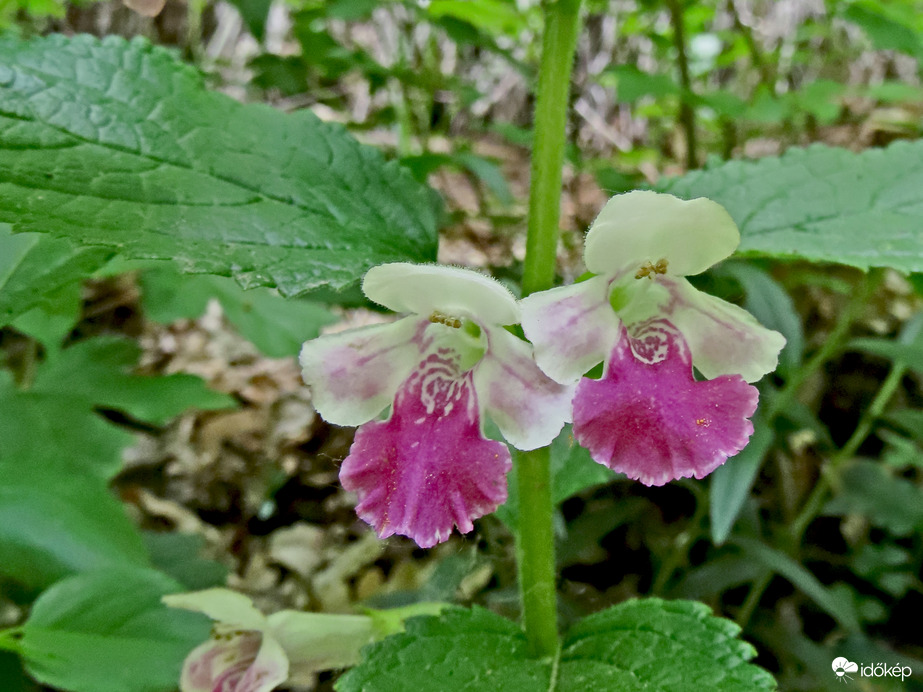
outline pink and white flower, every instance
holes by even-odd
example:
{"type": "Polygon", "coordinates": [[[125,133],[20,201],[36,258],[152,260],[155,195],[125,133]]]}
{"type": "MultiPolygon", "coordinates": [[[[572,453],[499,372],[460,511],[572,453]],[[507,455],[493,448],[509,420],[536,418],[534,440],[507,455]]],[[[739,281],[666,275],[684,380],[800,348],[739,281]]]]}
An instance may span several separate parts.
{"type": "Polygon", "coordinates": [[[748,384],[774,369],[785,340],[780,333],[764,328],[745,310],[697,290],[683,277],[697,274],[730,255],[740,242],[739,229],[721,205],[703,198],[685,201],[668,194],[638,191],[612,197],[592,225],[585,240],[585,264],[596,275],[586,281],[530,295],[522,301],[523,329],[533,344],[537,364],[549,377],[562,384],[579,382],[574,399],[574,435],[598,462],[649,485],[661,485],[673,479],[691,476],[702,478],[745,446],[753,429],[749,419],[757,407],[758,391],[748,384]],[[586,371],[605,360],[604,374],[600,380],[583,378],[586,371]],[[693,364],[706,379],[698,382],[693,375],[693,364]]]}
{"type": "Polygon", "coordinates": [[[455,524],[462,533],[472,530],[472,520],[491,512],[506,500],[506,475],[512,464],[507,445],[485,438],[481,429],[484,412],[491,417],[509,444],[524,451],[549,444],[569,419],[574,386],[558,384],[541,372],[533,360],[531,346],[502,327],[520,322],[520,307],[512,294],[499,282],[473,271],[452,267],[395,263],[373,267],[364,278],[363,290],[370,299],[405,316],[398,321],[320,337],[305,344],[300,357],[304,379],[311,387],[315,407],[329,423],[361,426],[339,473],[342,486],[359,494],[357,512],[382,538],[395,534],[409,536],[424,548],[446,540],[455,524]],[[387,420],[373,420],[391,403],[393,408],[387,420]]]}
{"type": "Polygon", "coordinates": [[[268,692],[287,681],[299,684],[313,684],[314,672],[351,666],[358,663],[360,649],[374,639],[377,634],[373,617],[361,615],[335,615],[284,610],[268,616],[263,615],[246,596],[227,589],[214,588],[202,591],[165,596],[162,600],[169,606],[204,613],[215,621],[211,638],[193,650],[185,659],[179,686],[182,692],[268,692]]]}

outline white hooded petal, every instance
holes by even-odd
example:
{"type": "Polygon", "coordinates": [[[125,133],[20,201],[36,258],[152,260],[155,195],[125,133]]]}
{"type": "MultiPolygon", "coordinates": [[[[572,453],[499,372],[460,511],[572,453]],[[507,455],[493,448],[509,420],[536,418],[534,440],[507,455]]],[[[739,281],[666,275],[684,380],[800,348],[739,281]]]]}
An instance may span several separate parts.
{"type": "Polygon", "coordinates": [[[649,191],[633,191],[610,199],[591,226],[586,238],[584,255],[587,268],[596,274],[613,275],[626,270],[633,273],[666,260],[665,274],[675,276],[696,275],[729,255],[736,249],[740,239],[737,226],[724,208],[711,200],[701,198],[685,201],[671,195],[649,191]]]}
{"type": "Polygon", "coordinates": [[[662,277],[658,280],[670,291],[671,300],[662,314],[682,333],[692,353],[693,363],[705,377],[711,379],[723,374],[740,374],[747,382],[754,382],[777,367],[779,353],[785,344],[785,338],[779,333],[764,327],[748,312],[737,306],[697,290],[687,280],[662,277]]]}
{"type": "Polygon", "coordinates": [[[521,301],[522,311],[522,326],[527,337],[533,343],[535,360],[541,370],[554,380],[561,383],[575,383],[591,368],[606,358],[618,339],[620,322],[609,302],[610,278],[598,275],[584,282],[532,294],[521,301]]]}
{"type": "Polygon", "coordinates": [[[163,596],[162,602],[168,606],[203,613],[215,621],[243,630],[264,631],[267,626],[267,619],[252,603],[250,599],[242,594],[225,588],[212,588],[204,590],[163,596]]]}
{"type": "Polygon", "coordinates": [[[519,310],[514,295],[497,281],[472,270],[446,266],[413,264],[409,263],[391,263],[374,267],[368,271],[363,281],[363,292],[373,301],[398,313],[413,313],[428,317],[435,311],[450,317],[473,317],[480,323],[503,325],[519,323],[519,310]]]}
{"type": "Polygon", "coordinates": [[[350,426],[360,425],[372,419],[391,403],[400,384],[407,377],[419,360],[422,343],[422,334],[429,321],[413,315],[392,323],[372,326],[319,337],[303,344],[300,357],[304,381],[311,387],[313,404],[326,421],[337,425],[350,426]]]}
{"type": "Polygon", "coordinates": [[[530,345],[501,328],[487,328],[488,350],[473,372],[474,384],[479,402],[498,426],[508,442],[518,449],[529,450],[550,444],[560,431],[564,423],[570,421],[574,385],[562,385],[549,378],[538,368],[533,360],[530,345]]]}

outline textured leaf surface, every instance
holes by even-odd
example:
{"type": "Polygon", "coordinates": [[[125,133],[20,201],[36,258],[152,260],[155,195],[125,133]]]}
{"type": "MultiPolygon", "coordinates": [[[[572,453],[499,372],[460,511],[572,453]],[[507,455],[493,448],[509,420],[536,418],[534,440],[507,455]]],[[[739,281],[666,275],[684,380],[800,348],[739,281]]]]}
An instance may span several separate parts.
{"type": "Polygon", "coordinates": [[[23,627],[22,650],[28,671],[42,683],[75,692],[168,692],[175,689],[184,657],[196,645],[207,639],[210,627],[208,619],[198,614],[168,608],[159,601],[163,595],[180,591],[182,587],[171,579],[153,570],[121,568],[78,575],[59,582],[43,593],[35,603],[29,619],[23,627]]]}
{"type": "Polygon", "coordinates": [[[818,145],[802,149],[792,149],[780,157],[765,158],[755,162],[732,161],[709,170],[697,171],[659,185],[659,189],[686,199],[703,196],[722,203],[740,227],[742,239],[739,251],[746,254],[844,264],[864,269],[887,266],[906,272],[923,271],[923,141],[910,143],[898,142],[885,149],[869,149],[859,154],[818,145]]]}
{"type": "MultiPolygon", "coordinates": [[[[84,278],[104,263],[113,252],[104,248],[86,248],[76,247],[66,240],[50,238],[36,234],[13,235],[8,224],[0,224],[0,325],[8,324],[18,316],[37,306],[53,303],[52,296],[61,289],[84,278]]],[[[0,154],[0,161],[4,160],[5,154],[0,154]]]]}
{"type": "Polygon", "coordinates": [[[665,601],[653,598],[629,601],[586,618],[571,629],[565,638],[560,659],[557,692],[600,690],[679,692],[689,690],[709,690],[750,692],[775,689],[775,683],[769,673],[747,662],[757,653],[752,646],[736,638],[741,629],[731,621],[713,616],[705,604],[688,601],[665,601]]]}
{"type": "Polygon", "coordinates": [[[81,475],[62,473],[60,468],[34,458],[0,459],[0,573],[30,588],[43,588],[66,576],[82,571],[129,565],[147,565],[147,557],[139,535],[119,504],[99,480],[81,475]]]}
{"type": "Polygon", "coordinates": [[[176,60],[170,52],[137,39],[50,36],[26,41],[10,36],[0,41],[0,221],[13,224],[14,230],[49,232],[82,244],[116,247],[129,257],[176,259],[185,271],[233,275],[245,286],[269,285],[289,296],[323,284],[344,286],[356,281],[371,265],[396,260],[425,261],[435,259],[435,215],[428,192],[395,163],[386,163],[377,150],[359,144],[339,126],[323,123],[307,110],[288,115],[263,105],[242,105],[225,96],[205,90],[200,73],[176,60]]]}
{"type": "Polygon", "coordinates": [[[155,423],[162,423],[192,407],[207,410],[235,407],[234,399],[228,395],[208,389],[203,380],[192,375],[178,374],[163,376],[136,375],[131,372],[141,352],[136,343],[115,337],[99,337],[82,341],[64,350],[54,359],[43,364],[38,371],[30,391],[38,393],[69,395],[85,400],[89,406],[99,406],[121,410],[139,420],[155,423]]]}
{"type": "Polygon", "coordinates": [[[454,692],[493,689],[509,692],[581,692],[599,690],[679,692],[689,690],[749,691],[774,689],[775,683],[768,673],[746,662],[756,654],[751,646],[736,639],[740,629],[730,621],[714,617],[706,606],[689,601],[633,600],[587,618],[574,626],[564,639],[558,661],[529,659],[526,639],[518,626],[484,609],[446,611],[442,616],[408,620],[406,632],[386,639],[365,649],[362,663],[338,681],[339,692],[410,692],[437,686],[443,692],[454,692]]]}
{"type": "Polygon", "coordinates": [[[439,617],[424,617],[407,620],[405,633],[392,636],[363,650],[363,662],[340,679],[335,687],[341,692],[417,692],[438,687],[442,692],[497,690],[512,692],[523,690],[549,690],[551,675],[550,666],[544,662],[528,658],[529,647],[524,635],[517,625],[489,611],[476,607],[472,610],[451,609],[439,617]]]}

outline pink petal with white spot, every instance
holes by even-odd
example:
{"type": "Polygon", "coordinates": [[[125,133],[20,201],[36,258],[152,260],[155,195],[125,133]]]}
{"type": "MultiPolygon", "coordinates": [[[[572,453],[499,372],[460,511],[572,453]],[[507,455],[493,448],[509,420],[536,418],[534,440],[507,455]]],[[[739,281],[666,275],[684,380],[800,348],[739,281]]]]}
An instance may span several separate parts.
{"type": "Polygon", "coordinates": [[[550,377],[560,383],[568,384],[577,382],[590,368],[604,360],[618,338],[620,322],[609,302],[610,278],[598,276],[583,282],[532,294],[521,301],[523,330],[533,345],[536,364],[550,377]]]}
{"type": "Polygon", "coordinates": [[[670,300],[663,308],[663,316],[679,329],[691,350],[694,364],[707,379],[724,374],[739,374],[749,383],[776,369],[779,354],[787,340],[779,333],[761,326],[751,314],[737,306],[695,289],[686,279],[659,276],[657,281],[670,291],[670,300]]]}
{"type": "Polygon", "coordinates": [[[300,357],[304,380],[311,388],[314,406],[326,421],[337,425],[350,426],[359,425],[376,417],[392,400],[397,389],[419,360],[423,330],[430,324],[427,318],[410,316],[393,323],[378,325],[322,336],[303,344],[300,357]]]}
{"type": "Polygon", "coordinates": [[[682,337],[670,323],[663,320],[654,320],[639,326],[630,339],[625,328],[608,361],[605,374],[598,380],[583,379],[578,386],[574,402],[574,434],[579,443],[588,449],[595,461],[648,485],[661,485],[671,480],[691,476],[702,478],[745,447],[754,428],[749,420],[757,407],[758,391],[739,376],[723,376],[707,381],[694,381],[689,351],[682,337]]]}
{"type": "Polygon", "coordinates": [[[464,533],[473,529],[472,520],[493,511],[507,499],[505,476],[511,467],[511,456],[505,444],[483,438],[480,427],[479,406],[470,371],[461,373],[456,352],[443,348],[427,356],[400,387],[389,420],[368,422],[358,430],[349,454],[339,472],[343,487],[358,494],[357,514],[374,527],[381,539],[397,533],[410,537],[421,547],[426,548],[448,539],[454,524],[464,533]]]}
{"type": "Polygon", "coordinates": [[[283,650],[273,639],[255,631],[243,631],[217,637],[209,640],[192,651],[185,661],[180,682],[181,692],[268,692],[284,682],[288,675],[288,661],[283,650]]]}
{"type": "Polygon", "coordinates": [[[550,444],[560,431],[564,423],[570,421],[574,385],[560,385],[548,377],[538,368],[533,359],[531,346],[502,328],[487,328],[488,351],[474,370],[474,384],[484,408],[500,429],[505,439],[517,449],[529,450],[550,444]]]}
{"type": "Polygon", "coordinates": [[[661,258],[667,261],[666,273],[673,276],[684,276],[698,274],[733,253],[740,241],[739,230],[723,206],[704,198],[682,200],[672,195],[650,191],[634,191],[612,197],[594,221],[586,237],[584,258],[587,268],[593,273],[612,276],[626,270],[633,273],[648,263],[656,264],[661,258]]]}

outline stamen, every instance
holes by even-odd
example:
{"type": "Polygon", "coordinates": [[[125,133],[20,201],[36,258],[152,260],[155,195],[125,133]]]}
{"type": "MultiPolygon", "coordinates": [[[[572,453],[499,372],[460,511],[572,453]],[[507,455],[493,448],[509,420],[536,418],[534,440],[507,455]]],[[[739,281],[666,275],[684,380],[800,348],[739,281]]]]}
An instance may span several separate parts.
{"type": "Polygon", "coordinates": [[[445,325],[455,329],[458,329],[462,327],[462,320],[449,316],[437,311],[434,311],[428,320],[433,323],[437,323],[445,325]]]}
{"type": "Polygon", "coordinates": [[[646,277],[653,281],[653,274],[665,274],[668,267],[668,261],[664,258],[660,258],[655,264],[649,261],[642,265],[635,276],[636,279],[640,279],[646,277]]]}

